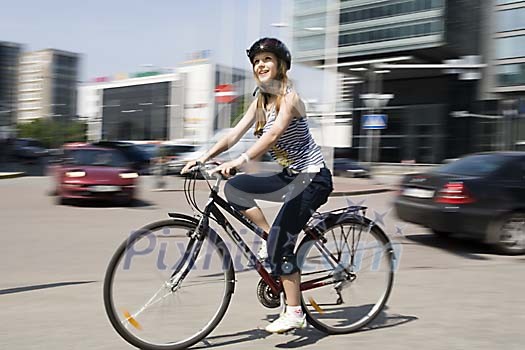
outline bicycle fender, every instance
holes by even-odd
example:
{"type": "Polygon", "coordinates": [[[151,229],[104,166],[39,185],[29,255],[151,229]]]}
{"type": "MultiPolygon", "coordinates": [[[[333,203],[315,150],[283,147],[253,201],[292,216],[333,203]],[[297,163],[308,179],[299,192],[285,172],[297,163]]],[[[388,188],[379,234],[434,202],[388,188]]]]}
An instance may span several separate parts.
{"type": "Polygon", "coordinates": [[[197,225],[199,223],[199,219],[196,218],[186,214],[180,213],[168,213],[168,215],[169,217],[183,220],[193,223],[197,225]]]}
{"type": "MultiPolygon", "coordinates": [[[[323,213],[321,218],[317,219],[314,223],[312,223],[304,229],[305,233],[315,238],[322,234],[324,228],[329,227],[336,225],[341,222],[348,220],[358,221],[368,226],[369,225],[377,226],[369,219],[364,216],[355,214],[350,212],[326,212],[328,213],[323,213]]],[[[379,227],[376,228],[380,229],[379,227]]]]}

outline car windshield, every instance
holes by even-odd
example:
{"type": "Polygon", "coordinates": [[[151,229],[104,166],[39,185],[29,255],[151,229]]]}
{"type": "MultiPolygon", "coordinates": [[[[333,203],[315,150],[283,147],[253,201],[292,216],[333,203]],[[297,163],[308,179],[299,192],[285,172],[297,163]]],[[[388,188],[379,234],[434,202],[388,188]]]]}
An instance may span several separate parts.
{"type": "Polygon", "coordinates": [[[434,170],[434,172],[471,176],[482,176],[491,173],[501,167],[508,159],[506,156],[493,154],[481,154],[466,157],[440,167],[434,170]]]}
{"type": "Polygon", "coordinates": [[[124,156],[120,152],[112,150],[83,149],[82,149],[76,150],[70,150],[66,151],[65,155],[67,163],[71,164],[89,166],[123,167],[129,166],[124,156]]]}

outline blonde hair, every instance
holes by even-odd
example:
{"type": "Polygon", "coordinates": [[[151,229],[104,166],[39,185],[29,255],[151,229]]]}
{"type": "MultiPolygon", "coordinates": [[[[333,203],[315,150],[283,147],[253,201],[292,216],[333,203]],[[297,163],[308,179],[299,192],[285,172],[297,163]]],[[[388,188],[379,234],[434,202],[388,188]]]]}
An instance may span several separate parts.
{"type": "Polygon", "coordinates": [[[264,91],[262,84],[258,78],[257,74],[253,72],[256,81],[259,88],[256,107],[256,121],[254,135],[258,136],[262,135],[262,131],[266,123],[266,114],[264,108],[272,95],[276,95],[275,109],[276,111],[276,116],[279,112],[282,101],[287,92],[289,81],[287,75],[287,67],[285,62],[278,57],[278,62],[277,73],[275,79],[276,82],[278,82],[278,86],[270,91],[264,91]]]}

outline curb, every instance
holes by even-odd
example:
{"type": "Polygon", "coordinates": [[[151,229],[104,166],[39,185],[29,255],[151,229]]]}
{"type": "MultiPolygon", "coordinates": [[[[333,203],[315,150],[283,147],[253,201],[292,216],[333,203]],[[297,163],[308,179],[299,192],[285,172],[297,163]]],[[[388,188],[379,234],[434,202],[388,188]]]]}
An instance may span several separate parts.
{"type": "Polygon", "coordinates": [[[394,189],[390,188],[380,188],[376,189],[369,189],[350,191],[345,191],[335,192],[335,191],[330,194],[330,198],[331,197],[352,196],[381,193],[385,192],[394,191],[394,189]]]}
{"type": "Polygon", "coordinates": [[[24,176],[26,174],[23,172],[11,172],[7,173],[0,173],[0,179],[8,179],[20,177],[24,176]]]}

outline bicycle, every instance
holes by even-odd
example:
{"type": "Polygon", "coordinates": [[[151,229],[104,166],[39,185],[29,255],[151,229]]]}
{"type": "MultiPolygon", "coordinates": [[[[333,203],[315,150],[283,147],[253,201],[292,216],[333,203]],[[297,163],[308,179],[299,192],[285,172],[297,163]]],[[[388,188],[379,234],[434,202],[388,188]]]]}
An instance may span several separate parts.
{"type": "MultiPolygon", "coordinates": [[[[217,176],[214,186],[206,179],[210,192],[205,208],[201,210],[196,202],[195,191],[196,176],[185,178],[184,192],[189,205],[201,214],[194,216],[178,213],[168,213],[170,219],[152,223],[136,231],[118,247],[109,264],[105,275],[103,291],[106,312],[113,327],[130,344],[143,349],[175,350],[190,347],[206,337],[219,323],[225,314],[235,289],[235,272],[231,254],[224,240],[210,224],[210,219],[219,224],[261,277],[257,287],[258,300],[267,308],[278,308],[283,302],[283,289],[280,280],[271,275],[219,208],[228,213],[262,239],[267,239],[267,234],[234,208],[218,194],[222,178],[217,176]]],[[[352,206],[322,213],[315,213],[304,228],[302,238],[296,248],[298,262],[301,267],[302,308],[310,325],[327,334],[343,334],[353,332],[365,326],[380,313],[387,301],[393,284],[395,255],[389,239],[378,225],[366,217],[366,207],[352,206]]],[[[193,176],[205,168],[200,164],[192,169],[193,176]]]]}

